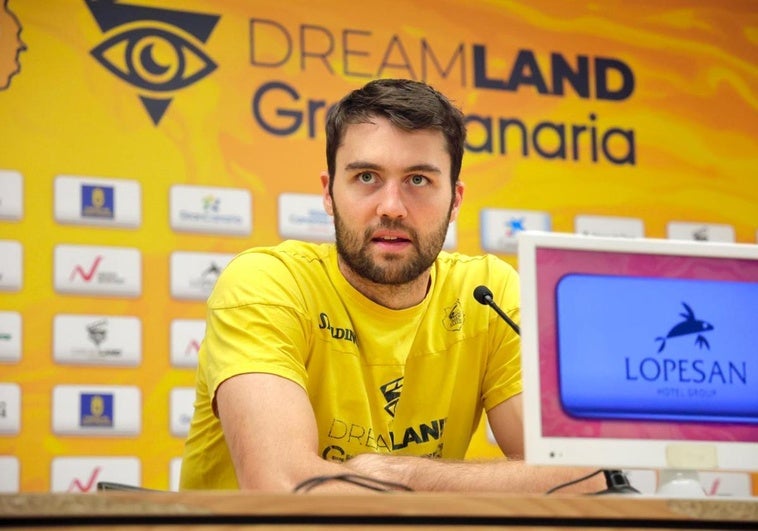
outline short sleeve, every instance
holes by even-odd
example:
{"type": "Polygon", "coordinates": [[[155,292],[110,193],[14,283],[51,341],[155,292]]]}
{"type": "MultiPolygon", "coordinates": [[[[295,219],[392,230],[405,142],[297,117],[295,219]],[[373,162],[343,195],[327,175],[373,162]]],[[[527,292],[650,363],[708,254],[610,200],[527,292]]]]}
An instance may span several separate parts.
{"type": "Polygon", "coordinates": [[[306,357],[309,350],[309,323],[302,296],[291,272],[285,263],[273,255],[253,252],[239,255],[222,272],[207,303],[206,334],[201,354],[207,358],[199,365],[204,368],[213,404],[218,386],[228,378],[245,373],[269,373],[284,377],[307,389],[306,357]]]}

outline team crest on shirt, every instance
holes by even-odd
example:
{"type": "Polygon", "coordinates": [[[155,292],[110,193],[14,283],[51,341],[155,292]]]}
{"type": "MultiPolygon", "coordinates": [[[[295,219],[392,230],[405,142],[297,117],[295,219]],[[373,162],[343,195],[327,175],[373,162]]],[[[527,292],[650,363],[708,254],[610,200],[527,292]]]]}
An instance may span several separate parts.
{"type": "Polygon", "coordinates": [[[449,331],[457,331],[461,330],[465,315],[462,309],[462,306],[458,298],[453,305],[445,308],[444,311],[445,313],[442,322],[443,326],[449,331]]]}

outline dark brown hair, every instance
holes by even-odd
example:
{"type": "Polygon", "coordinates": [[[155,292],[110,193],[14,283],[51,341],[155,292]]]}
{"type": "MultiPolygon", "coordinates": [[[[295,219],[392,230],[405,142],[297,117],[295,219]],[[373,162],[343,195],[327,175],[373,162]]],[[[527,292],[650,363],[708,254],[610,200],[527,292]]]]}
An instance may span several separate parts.
{"type": "Polygon", "coordinates": [[[451,159],[451,186],[457,181],[460,173],[463,155],[466,132],[463,113],[453,105],[448,98],[425,83],[403,79],[379,79],[369,82],[364,86],[349,93],[328,110],[326,121],[326,157],[331,189],[335,172],[336,152],[342,141],[346,127],[351,124],[370,122],[372,117],[379,116],[386,118],[394,125],[406,131],[425,129],[436,129],[441,131],[446,139],[447,149],[451,159]]]}

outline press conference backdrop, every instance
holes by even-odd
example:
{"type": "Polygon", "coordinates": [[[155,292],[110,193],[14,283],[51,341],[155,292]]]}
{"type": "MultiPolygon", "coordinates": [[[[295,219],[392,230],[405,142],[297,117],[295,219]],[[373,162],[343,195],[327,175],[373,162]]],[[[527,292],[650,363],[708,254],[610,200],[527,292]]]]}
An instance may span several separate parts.
{"type": "MultiPolygon", "coordinates": [[[[350,2],[165,0],[5,0],[0,17],[0,491],[91,491],[98,480],[118,481],[159,489],[177,488],[178,466],[191,411],[197,350],[204,333],[204,301],[223,267],[238,252],[253,245],[271,245],[290,237],[329,242],[334,234],[320,202],[318,174],[325,167],[323,126],[326,109],[342,95],[375,77],[401,77],[425,80],[452,97],[468,117],[469,136],[462,177],[466,185],[462,214],[447,236],[446,248],[467,253],[492,252],[515,265],[515,234],[524,229],[755,243],[758,235],[758,118],[758,17],[753,0],[608,2],[423,0],[384,0],[364,5],[350,2]]],[[[750,475],[717,475],[707,479],[714,494],[751,493],[750,475]]],[[[483,424],[468,453],[479,458],[500,455],[483,424]]]]}

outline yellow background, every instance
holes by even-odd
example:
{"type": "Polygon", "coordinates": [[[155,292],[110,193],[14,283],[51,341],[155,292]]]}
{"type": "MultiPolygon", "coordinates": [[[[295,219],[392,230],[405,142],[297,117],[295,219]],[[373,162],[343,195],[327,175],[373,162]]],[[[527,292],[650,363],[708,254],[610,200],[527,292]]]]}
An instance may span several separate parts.
{"type": "MultiPolygon", "coordinates": [[[[462,178],[467,186],[458,227],[458,251],[480,254],[479,212],[483,207],[547,211],[555,231],[573,232],[576,214],[641,217],[648,237],[664,237],[670,220],[730,224],[739,242],[755,243],[758,226],[758,163],[756,157],[758,90],[758,15],[753,1],[689,2],[668,0],[579,2],[551,1],[385,0],[374,3],[224,0],[145,1],[132,3],[222,16],[202,49],[218,66],[210,75],[170,95],[172,101],[158,126],[154,125],[137,96],[147,94],[106,71],[89,52],[106,39],[83,0],[9,0],[8,5],[22,24],[21,70],[0,94],[0,168],[22,172],[24,179],[24,217],[19,221],[0,221],[0,238],[23,243],[23,288],[18,292],[0,292],[0,310],[20,312],[23,320],[22,361],[0,365],[0,381],[20,383],[22,390],[21,432],[16,436],[0,436],[0,455],[17,455],[21,462],[21,491],[48,491],[53,456],[136,455],[142,460],[143,487],[167,489],[170,460],[181,455],[182,439],[170,435],[168,401],[171,388],[193,385],[194,371],[169,366],[169,325],[172,319],[204,317],[204,303],[173,300],[169,293],[169,254],[174,250],[235,253],[249,246],[278,243],[276,204],[282,192],[318,193],[318,172],[324,168],[323,109],[317,117],[316,138],[308,138],[306,126],[287,138],[269,135],[252,117],[252,94],[267,81],[285,81],[305,98],[333,101],[375,76],[421,78],[419,45],[424,39],[442,60],[463,44],[466,55],[465,76],[444,76],[432,68],[424,79],[454,99],[467,114],[518,118],[531,126],[544,121],[587,125],[592,112],[599,130],[618,127],[635,131],[636,165],[616,165],[604,160],[547,160],[534,155],[471,153],[465,157],[462,178]],[[511,93],[473,87],[471,46],[486,46],[489,76],[506,77],[519,49],[532,50],[549,80],[549,54],[556,51],[571,61],[577,56],[617,58],[631,67],[637,84],[631,98],[620,102],[578,98],[570,89],[564,97],[538,94],[530,85],[511,93]],[[142,433],[135,438],[55,436],[51,429],[51,394],[54,384],[138,384],[143,391],[142,433]],[[52,322],[57,313],[140,316],[143,330],[143,362],[136,368],[64,367],[52,361],[52,322]],[[58,294],[53,290],[52,250],[57,243],[137,247],[143,254],[143,295],[135,300],[58,294]],[[135,229],[61,225],[54,220],[53,180],[60,174],[133,179],[142,183],[142,224],[135,229]],[[175,233],[169,225],[169,187],[177,183],[246,188],[253,194],[253,233],[248,237],[175,233]],[[250,18],[273,20],[286,27],[295,40],[292,58],[280,67],[250,65],[250,18]],[[325,28],[335,39],[329,67],[312,58],[301,65],[296,37],[303,24],[325,28]],[[364,78],[344,72],[341,38],[346,29],[362,32],[355,45],[369,54],[352,58],[354,69],[373,74],[364,78]],[[414,69],[379,66],[391,39],[401,42],[414,69]]],[[[272,57],[282,57],[281,38],[258,36],[258,46],[272,57]]],[[[480,431],[469,452],[476,457],[498,453],[480,431]]],[[[502,256],[515,265],[515,256],[502,256]]]]}

